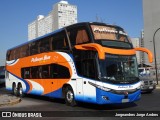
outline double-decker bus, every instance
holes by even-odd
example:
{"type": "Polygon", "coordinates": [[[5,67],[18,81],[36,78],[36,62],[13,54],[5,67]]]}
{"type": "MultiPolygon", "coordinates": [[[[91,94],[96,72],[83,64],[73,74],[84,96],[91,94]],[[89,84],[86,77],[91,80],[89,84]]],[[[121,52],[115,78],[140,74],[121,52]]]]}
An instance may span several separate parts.
{"type": "Polygon", "coordinates": [[[79,23],[65,27],[51,33],[28,42],[10,49],[7,51],[6,60],[6,89],[12,91],[14,95],[21,96],[24,94],[30,94],[53,97],[54,98],[64,98],[67,105],[75,106],[77,101],[100,104],[109,104],[120,103],[133,102],[139,100],[141,96],[140,83],[138,72],[136,56],[136,51],[140,51],[145,52],[148,54],[149,61],[152,62],[152,53],[148,49],[144,48],[133,48],[133,46],[125,31],[121,27],[102,23],[90,22],[86,22],[82,23],[79,23]]]}

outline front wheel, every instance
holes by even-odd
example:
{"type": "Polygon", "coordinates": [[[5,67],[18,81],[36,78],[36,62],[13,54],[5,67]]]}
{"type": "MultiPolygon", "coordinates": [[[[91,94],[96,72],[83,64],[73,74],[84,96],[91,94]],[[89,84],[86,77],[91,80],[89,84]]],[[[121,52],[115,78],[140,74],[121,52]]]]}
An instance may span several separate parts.
{"type": "Polygon", "coordinates": [[[71,87],[67,86],[69,87],[66,87],[65,92],[65,101],[67,105],[72,106],[76,106],[76,101],[75,100],[74,93],[71,87]]]}

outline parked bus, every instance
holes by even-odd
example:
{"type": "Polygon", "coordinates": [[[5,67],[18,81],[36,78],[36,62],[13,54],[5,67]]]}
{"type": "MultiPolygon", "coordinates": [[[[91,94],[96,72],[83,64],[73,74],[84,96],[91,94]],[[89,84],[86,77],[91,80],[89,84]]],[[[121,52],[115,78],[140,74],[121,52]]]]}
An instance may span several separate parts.
{"type": "Polygon", "coordinates": [[[139,100],[141,96],[141,92],[140,87],[141,84],[138,75],[138,69],[136,57],[136,51],[141,51],[147,53],[149,57],[149,61],[152,62],[152,53],[148,49],[144,48],[134,48],[130,40],[125,32],[122,28],[118,26],[101,23],[95,23],[86,22],[82,23],[79,23],[62,28],[56,31],[23,44],[8,50],[6,57],[6,89],[13,91],[13,94],[20,96],[24,94],[30,94],[53,97],[54,98],[64,98],[67,105],[75,106],[77,101],[100,104],[111,104],[118,103],[133,102],[139,100]]]}

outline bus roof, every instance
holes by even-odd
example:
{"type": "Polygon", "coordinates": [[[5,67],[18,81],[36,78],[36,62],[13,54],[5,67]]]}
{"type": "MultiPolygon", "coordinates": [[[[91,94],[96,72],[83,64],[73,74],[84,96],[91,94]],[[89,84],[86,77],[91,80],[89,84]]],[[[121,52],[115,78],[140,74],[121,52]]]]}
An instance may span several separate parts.
{"type": "Polygon", "coordinates": [[[31,40],[16,46],[9,49],[7,51],[14,49],[19,47],[33,42],[41,39],[49,36],[57,33],[62,31],[63,29],[64,31],[64,28],[68,28],[81,25],[88,25],[92,24],[97,25],[105,25],[113,27],[118,27],[116,28],[124,29],[120,27],[120,26],[103,23],[97,22],[80,22],[82,23],[77,23],[67,26],[66,27],[58,29],[50,33],[44,35],[31,40]]]}
{"type": "Polygon", "coordinates": [[[19,47],[33,42],[43,38],[47,37],[51,35],[59,32],[63,30],[65,28],[61,28],[61,29],[56,30],[50,33],[44,35],[31,40],[16,46],[9,49],[7,51],[14,49],[19,47]]]}

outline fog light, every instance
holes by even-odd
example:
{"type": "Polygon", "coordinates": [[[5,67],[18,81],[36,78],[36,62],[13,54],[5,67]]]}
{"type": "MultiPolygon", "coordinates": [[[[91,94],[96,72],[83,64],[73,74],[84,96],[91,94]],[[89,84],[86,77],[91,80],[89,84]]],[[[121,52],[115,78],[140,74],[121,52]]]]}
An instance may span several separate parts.
{"type": "Polygon", "coordinates": [[[104,100],[108,100],[110,99],[106,96],[102,96],[102,97],[104,100]]]}

